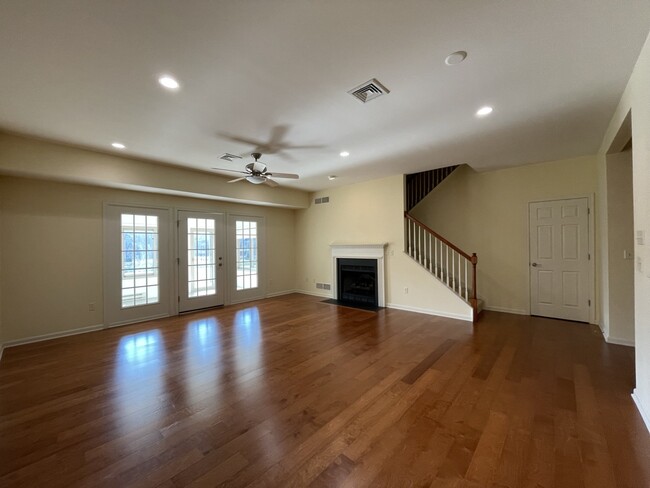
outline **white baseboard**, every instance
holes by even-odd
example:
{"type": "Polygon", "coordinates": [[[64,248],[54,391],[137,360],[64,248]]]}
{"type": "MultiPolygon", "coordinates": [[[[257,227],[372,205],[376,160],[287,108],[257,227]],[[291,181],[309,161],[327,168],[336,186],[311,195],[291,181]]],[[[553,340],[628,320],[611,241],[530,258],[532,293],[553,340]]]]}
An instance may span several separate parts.
{"type": "Polygon", "coordinates": [[[172,315],[168,313],[153,315],[152,316],[144,317],[132,320],[127,320],[113,323],[105,327],[107,328],[112,328],[124,326],[141,323],[164,318],[170,317],[176,314],[172,315]]]}
{"type": "Polygon", "coordinates": [[[649,432],[650,432],[650,410],[645,409],[637,392],[636,387],[631,395],[644,422],[649,432]]]}
{"type": "Polygon", "coordinates": [[[616,338],[611,336],[605,335],[604,334],[604,338],[607,343],[618,345],[633,347],[635,347],[635,342],[632,340],[616,338]]]}
{"type": "Polygon", "coordinates": [[[332,298],[332,295],[330,291],[330,293],[324,292],[326,293],[320,292],[310,291],[298,289],[293,291],[293,292],[303,294],[320,297],[327,298],[332,298]]]}
{"type": "Polygon", "coordinates": [[[527,311],[519,309],[514,309],[502,307],[492,306],[488,306],[484,305],[482,310],[491,311],[505,313],[520,315],[530,315],[527,311]]]}
{"type": "Polygon", "coordinates": [[[471,309],[468,313],[468,315],[445,312],[429,309],[421,308],[390,303],[387,304],[387,308],[419,313],[460,320],[472,322],[473,320],[472,313],[471,309]]]}
{"type": "Polygon", "coordinates": [[[269,293],[266,294],[266,298],[270,298],[287,295],[295,293],[297,293],[297,291],[295,290],[286,290],[284,291],[269,293]]]}
{"type": "Polygon", "coordinates": [[[2,345],[2,349],[21,345],[31,343],[39,342],[53,339],[63,337],[86,333],[104,329],[103,323],[94,325],[73,329],[35,336],[9,341],[2,345]]]}

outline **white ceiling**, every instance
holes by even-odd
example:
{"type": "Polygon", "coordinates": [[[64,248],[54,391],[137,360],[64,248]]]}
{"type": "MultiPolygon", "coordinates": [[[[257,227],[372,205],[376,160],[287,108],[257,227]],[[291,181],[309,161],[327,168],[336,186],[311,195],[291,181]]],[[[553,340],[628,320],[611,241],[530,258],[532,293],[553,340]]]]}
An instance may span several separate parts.
{"type": "Polygon", "coordinates": [[[0,6],[0,128],[107,151],[114,140],[128,145],[125,154],[205,170],[214,166],[241,169],[250,158],[231,163],[217,159],[224,153],[250,153],[255,146],[232,141],[227,135],[267,142],[274,134],[281,143],[296,146],[318,146],[263,155],[271,171],[300,173],[301,180],[280,182],[309,191],[392,174],[412,172],[466,162],[477,170],[565,158],[595,153],[650,28],[649,0],[499,0],[345,0],[243,0],[239,1],[159,0],[118,1],[112,0],[4,0],[0,6]],[[345,92],[375,76],[392,93],[363,105],[345,92]],[[173,73],[183,86],[176,94],[161,89],[156,80],[161,73],[173,73]],[[462,49],[470,53],[463,65],[445,66],[446,55],[462,49]],[[493,115],[480,119],[473,115],[482,105],[493,105],[493,115]],[[347,159],[338,156],[343,149],[352,153],[347,159]],[[334,183],[327,180],[329,174],[340,175],[334,183]]]}

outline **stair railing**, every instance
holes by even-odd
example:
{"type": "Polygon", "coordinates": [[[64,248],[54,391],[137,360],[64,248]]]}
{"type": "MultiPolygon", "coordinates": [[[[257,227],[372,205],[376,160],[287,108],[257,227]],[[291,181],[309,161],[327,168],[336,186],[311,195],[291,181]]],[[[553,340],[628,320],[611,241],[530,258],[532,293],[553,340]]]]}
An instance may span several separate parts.
{"type": "Polygon", "coordinates": [[[477,257],[476,253],[468,254],[452,243],[406,212],[404,212],[405,222],[405,250],[407,254],[452,290],[460,297],[473,307],[475,319],[478,311],[476,276],[477,257]]]}

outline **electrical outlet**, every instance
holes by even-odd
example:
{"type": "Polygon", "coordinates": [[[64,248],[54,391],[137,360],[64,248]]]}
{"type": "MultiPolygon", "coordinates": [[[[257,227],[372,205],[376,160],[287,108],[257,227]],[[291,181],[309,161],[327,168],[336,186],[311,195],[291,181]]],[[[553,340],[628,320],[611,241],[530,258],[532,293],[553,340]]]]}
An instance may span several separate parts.
{"type": "Polygon", "coordinates": [[[409,290],[408,287],[405,287],[404,290],[404,294],[408,294],[409,290]]]}
{"type": "Polygon", "coordinates": [[[88,304],[88,310],[91,312],[95,311],[95,304],[96,303],[92,302],[88,304]]]}

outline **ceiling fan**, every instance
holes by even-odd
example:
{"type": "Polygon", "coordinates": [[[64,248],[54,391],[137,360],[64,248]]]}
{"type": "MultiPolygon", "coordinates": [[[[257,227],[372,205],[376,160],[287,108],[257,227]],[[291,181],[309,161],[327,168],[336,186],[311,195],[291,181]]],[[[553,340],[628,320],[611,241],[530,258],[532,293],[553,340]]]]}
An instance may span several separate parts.
{"type": "Polygon", "coordinates": [[[232,183],[244,180],[254,184],[265,184],[272,187],[280,186],[271,178],[283,178],[298,179],[300,175],[287,173],[275,173],[268,172],[267,166],[263,163],[258,161],[261,156],[261,153],[256,152],[251,154],[255,161],[247,164],[245,167],[245,171],[234,170],[222,168],[211,168],[216,170],[240,173],[246,175],[229,181],[227,183],[232,183]]]}

